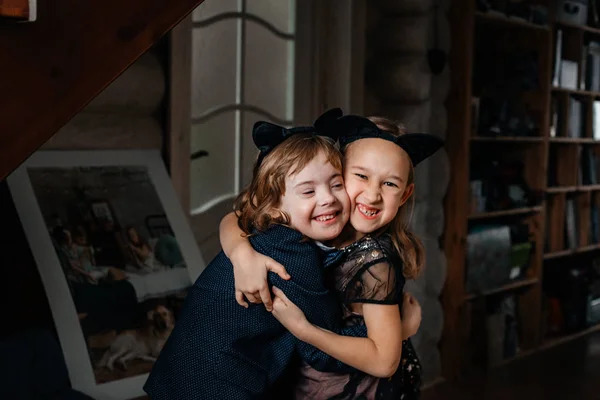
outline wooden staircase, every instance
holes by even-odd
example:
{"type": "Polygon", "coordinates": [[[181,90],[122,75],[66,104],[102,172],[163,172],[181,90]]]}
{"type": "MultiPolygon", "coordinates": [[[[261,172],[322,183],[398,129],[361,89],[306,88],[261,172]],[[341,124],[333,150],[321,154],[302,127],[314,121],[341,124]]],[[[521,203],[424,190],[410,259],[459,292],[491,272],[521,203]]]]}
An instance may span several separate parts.
{"type": "Polygon", "coordinates": [[[130,65],[204,0],[105,0],[98,2],[75,0],[37,1],[37,21],[29,23],[18,23],[0,18],[0,180],[3,180],[130,65]]]}

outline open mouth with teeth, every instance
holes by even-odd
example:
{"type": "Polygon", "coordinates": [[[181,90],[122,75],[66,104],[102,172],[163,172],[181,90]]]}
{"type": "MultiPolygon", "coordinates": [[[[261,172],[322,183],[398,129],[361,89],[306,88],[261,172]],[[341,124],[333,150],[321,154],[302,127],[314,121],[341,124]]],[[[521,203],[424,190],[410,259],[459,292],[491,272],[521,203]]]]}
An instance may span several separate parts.
{"type": "Polygon", "coordinates": [[[380,210],[375,208],[369,207],[363,204],[357,204],[357,208],[361,214],[362,215],[366,218],[369,219],[374,219],[380,212],[380,210]]]}
{"type": "Polygon", "coordinates": [[[340,212],[332,212],[334,213],[322,214],[317,216],[313,218],[315,221],[326,224],[335,222],[339,213],[340,212]]]}

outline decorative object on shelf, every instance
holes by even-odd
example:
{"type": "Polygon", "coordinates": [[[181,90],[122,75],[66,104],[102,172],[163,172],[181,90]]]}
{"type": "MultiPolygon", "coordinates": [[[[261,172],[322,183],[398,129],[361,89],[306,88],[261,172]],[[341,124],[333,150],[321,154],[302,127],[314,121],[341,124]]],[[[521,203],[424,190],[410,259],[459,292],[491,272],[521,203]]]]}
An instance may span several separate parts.
{"type": "Polygon", "coordinates": [[[541,196],[532,190],[524,179],[524,165],[522,161],[515,159],[508,159],[504,160],[491,157],[489,154],[483,154],[480,158],[476,159],[472,162],[471,172],[472,182],[478,182],[473,189],[472,196],[474,197],[478,212],[489,211],[497,211],[515,208],[536,206],[541,200],[541,196]],[[481,208],[484,203],[484,209],[481,208]]]}
{"type": "Polygon", "coordinates": [[[156,356],[171,331],[189,288],[202,271],[205,265],[183,211],[173,189],[159,151],[38,151],[7,178],[9,188],[43,282],[73,388],[96,398],[134,398],[144,395],[142,388],[156,356]]]}
{"type": "Polygon", "coordinates": [[[586,25],[588,18],[588,0],[557,0],[557,4],[556,17],[558,21],[563,22],[568,24],[579,25],[586,25]]]}
{"type": "Polygon", "coordinates": [[[476,293],[488,289],[494,288],[505,282],[510,273],[511,247],[510,228],[505,225],[493,226],[495,225],[479,225],[471,230],[467,238],[467,267],[465,289],[468,293],[476,293]]]}
{"type": "Polygon", "coordinates": [[[526,270],[529,266],[530,259],[533,248],[533,246],[531,242],[514,243],[511,247],[510,270],[508,279],[513,280],[523,278],[525,275],[526,270]]]}

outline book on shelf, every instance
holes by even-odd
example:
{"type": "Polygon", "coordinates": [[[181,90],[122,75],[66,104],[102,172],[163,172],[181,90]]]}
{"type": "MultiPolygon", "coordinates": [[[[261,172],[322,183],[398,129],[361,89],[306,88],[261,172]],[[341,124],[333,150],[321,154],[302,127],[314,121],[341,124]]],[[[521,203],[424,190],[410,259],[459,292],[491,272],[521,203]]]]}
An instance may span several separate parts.
{"type": "Polygon", "coordinates": [[[598,183],[597,178],[597,165],[598,161],[596,156],[593,152],[591,148],[585,147],[581,150],[581,154],[580,158],[581,162],[580,166],[581,184],[584,185],[594,185],[598,183]]]}
{"type": "Polygon", "coordinates": [[[550,122],[549,133],[550,137],[556,137],[557,135],[558,125],[559,121],[558,104],[558,100],[556,97],[552,97],[551,100],[550,113],[551,117],[550,122]]]}
{"type": "Polygon", "coordinates": [[[582,137],[583,122],[584,116],[584,109],[581,101],[573,97],[569,97],[569,112],[568,125],[567,132],[569,137],[576,138],[582,137]]]}
{"type": "Polygon", "coordinates": [[[562,30],[557,28],[556,32],[555,51],[555,55],[553,73],[553,78],[552,85],[558,88],[561,84],[560,79],[561,70],[562,48],[562,30]]]}
{"type": "Polygon", "coordinates": [[[590,91],[596,92],[600,92],[600,42],[591,41],[588,45],[584,54],[586,58],[586,68],[585,72],[586,82],[586,89],[590,91]]]}
{"type": "Polygon", "coordinates": [[[577,62],[569,60],[561,60],[560,75],[560,86],[567,89],[576,90],[578,87],[578,83],[577,79],[579,66],[577,62]]]}
{"type": "Polygon", "coordinates": [[[578,247],[577,222],[577,212],[574,199],[570,198],[566,200],[565,221],[565,247],[569,249],[575,249],[578,247]]]}
{"type": "Polygon", "coordinates": [[[590,209],[590,233],[591,243],[596,244],[599,242],[600,232],[599,227],[600,229],[599,212],[598,207],[596,202],[592,202],[590,209]]]}
{"type": "Polygon", "coordinates": [[[577,170],[577,185],[582,186],[580,185],[584,185],[583,181],[584,179],[584,175],[582,165],[583,154],[584,152],[582,146],[577,146],[577,158],[575,159],[579,160],[579,164],[575,166],[577,170]]]}
{"type": "Polygon", "coordinates": [[[596,140],[600,140],[600,101],[597,100],[593,102],[592,111],[592,124],[593,138],[596,140]]]}
{"type": "Polygon", "coordinates": [[[588,46],[584,45],[582,49],[582,56],[580,62],[579,83],[579,89],[582,90],[586,90],[586,81],[587,71],[586,73],[587,64],[588,56],[587,58],[588,50],[588,46]]]}

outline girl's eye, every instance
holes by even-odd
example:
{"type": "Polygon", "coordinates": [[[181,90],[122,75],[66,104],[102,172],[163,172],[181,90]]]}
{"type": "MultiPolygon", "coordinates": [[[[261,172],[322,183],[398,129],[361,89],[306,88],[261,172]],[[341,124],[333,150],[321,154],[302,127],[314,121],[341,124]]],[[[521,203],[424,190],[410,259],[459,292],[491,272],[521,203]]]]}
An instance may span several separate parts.
{"type": "Polygon", "coordinates": [[[387,186],[399,188],[397,187],[399,186],[391,182],[385,182],[384,184],[387,186]]]}
{"type": "Polygon", "coordinates": [[[314,193],[314,192],[313,190],[309,190],[302,193],[304,195],[310,195],[314,193]]]}
{"type": "Polygon", "coordinates": [[[343,186],[343,184],[339,183],[338,184],[334,184],[333,187],[334,188],[342,188],[343,186]]]}
{"type": "Polygon", "coordinates": [[[365,180],[368,178],[364,175],[356,173],[355,175],[361,179],[365,180]]]}

